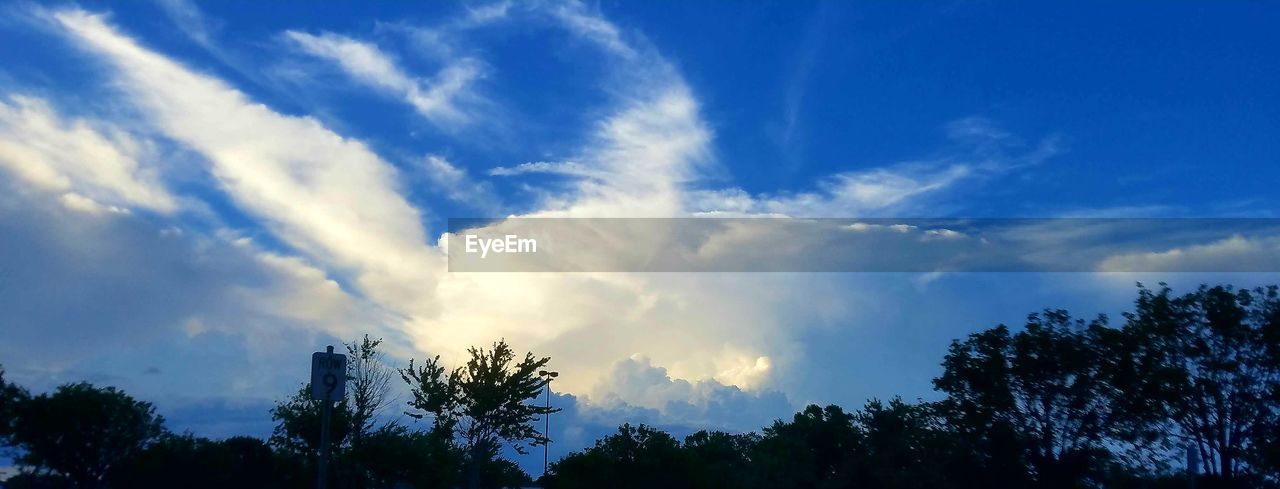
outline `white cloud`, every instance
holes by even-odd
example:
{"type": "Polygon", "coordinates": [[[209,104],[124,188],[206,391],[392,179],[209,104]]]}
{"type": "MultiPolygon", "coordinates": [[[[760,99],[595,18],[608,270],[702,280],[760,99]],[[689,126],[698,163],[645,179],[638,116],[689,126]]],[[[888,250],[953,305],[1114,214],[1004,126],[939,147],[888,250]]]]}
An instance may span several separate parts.
{"type": "Polygon", "coordinates": [[[475,180],[469,176],[465,169],[460,168],[443,157],[436,155],[429,155],[424,158],[424,171],[436,188],[442,190],[447,198],[456,202],[462,203],[487,212],[496,212],[501,208],[500,199],[495,192],[492,185],[487,182],[475,180]]]}
{"type": "Polygon", "coordinates": [[[209,23],[197,5],[190,0],[158,0],[157,3],[174,24],[192,40],[199,45],[211,51],[219,51],[213,40],[213,34],[216,28],[209,23]]]}
{"type": "Polygon", "coordinates": [[[937,196],[958,187],[962,183],[996,176],[1021,167],[1038,164],[1056,155],[1060,150],[1055,137],[1046,138],[1034,147],[1021,153],[1010,153],[1021,146],[1015,139],[983,118],[965,118],[946,125],[948,139],[962,146],[926,160],[902,162],[874,168],[835,173],[819,181],[815,190],[790,193],[752,195],[739,189],[714,189],[689,192],[685,203],[696,213],[706,215],[731,215],[758,214],[800,217],[828,217],[871,216],[910,213],[923,198],[937,196]]]}
{"type": "Polygon", "coordinates": [[[480,5],[464,5],[465,14],[452,17],[439,24],[428,27],[396,22],[379,24],[380,29],[406,33],[413,42],[418,54],[427,54],[439,59],[448,60],[458,58],[459,45],[465,41],[464,34],[472,30],[493,25],[512,17],[513,9],[532,7],[533,4],[516,4],[508,0],[503,0],[480,5]]]}
{"type": "Polygon", "coordinates": [[[59,200],[66,208],[77,211],[93,214],[108,212],[126,214],[130,212],[126,209],[113,206],[104,205],[94,200],[73,192],[68,192],[61,195],[59,200]]]}
{"type": "Polygon", "coordinates": [[[1118,254],[1105,258],[1098,266],[1098,272],[1234,272],[1273,271],[1280,270],[1280,237],[1248,238],[1238,235],[1208,243],[1167,249],[1162,251],[1118,254]]]}
{"type": "Polygon", "coordinates": [[[101,17],[76,10],[58,12],[54,18],[85,48],[102,55],[113,67],[118,84],[156,130],[202,154],[212,166],[211,172],[222,188],[241,208],[259,217],[285,241],[327,265],[331,271],[353,272],[358,289],[402,313],[428,313],[429,302],[420,300],[433,292],[435,280],[429,271],[438,259],[427,246],[419,214],[396,190],[397,172],[360,142],[342,138],[310,118],[284,116],[254,102],[220,80],[198,74],[166,58],[145,49],[104,23],[101,17]]]}
{"type": "MultiPolygon", "coordinates": [[[[428,352],[455,358],[468,347],[504,338],[521,348],[552,356],[562,376],[557,385],[570,392],[586,392],[612,376],[651,380],[661,388],[635,383],[597,395],[635,403],[663,402],[662,410],[684,419],[713,418],[714,405],[727,417],[746,403],[786,412],[785,402],[757,402],[801,357],[799,326],[849,316],[842,281],[826,276],[775,275],[750,277],[703,274],[447,274],[441,245],[428,244],[419,213],[400,193],[397,171],[361,142],[341,137],[312,118],[281,115],[215,78],[201,74],[145,48],[92,15],[70,9],[55,17],[84,48],[101,55],[112,67],[113,80],[157,131],[203,155],[221,191],[300,256],[261,253],[258,267],[299,281],[263,294],[268,302],[298,308],[289,321],[348,315],[348,309],[328,310],[330,302],[344,302],[348,291],[380,307],[379,313],[404,341],[390,343],[400,357],[428,352]],[[637,351],[652,359],[614,366],[637,351]],[[329,279],[351,276],[346,289],[329,279]],[[653,363],[669,368],[655,376],[653,363]]],[[[513,175],[547,170],[567,176],[569,192],[539,202],[531,216],[678,217],[718,207],[689,204],[702,199],[745,213],[835,211],[840,209],[892,207],[950,187],[975,172],[988,172],[981,162],[942,161],[836,174],[808,194],[755,197],[735,188],[702,193],[691,189],[715,162],[710,126],[703,120],[695,94],[666,60],[642,44],[629,44],[618,27],[577,3],[557,6],[555,17],[573,34],[603,47],[617,73],[614,97],[582,147],[556,164],[531,163],[493,173],[513,175]]],[[[336,62],[356,80],[408,100],[431,99],[434,83],[412,77],[374,46],[333,34],[314,35],[291,31],[287,35],[310,53],[336,62]]],[[[436,184],[459,197],[480,188],[462,170],[442,157],[424,161],[436,184]]],[[[640,235],[628,243],[638,254],[661,248],[664,235],[640,235]]],[[[199,333],[216,323],[201,319],[193,330],[199,333]]]]}
{"type": "Polygon", "coordinates": [[[665,368],[653,365],[649,358],[638,354],[616,362],[597,388],[591,399],[592,403],[606,409],[617,409],[632,405],[657,410],[666,422],[705,426],[709,425],[744,430],[757,429],[773,419],[784,415],[793,408],[784,395],[777,391],[748,392],[712,379],[690,381],[672,377],[665,368]]]}
{"type": "Polygon", "coordinates": [[[564,175],[565,176],[600,178],[602,174],[578,162],[568,161],[558,162],[538,161],[522,163],[513,167],[497,167],[490,170],[488,175],[495,176],[514,176],[539,173],[564,175]]]}
{"type": "Polygon", "coordinates": [[[629,61],[639,56],[639,51],[623,40],[620,29],[614,24],[605,19],[597,12],[591,11],[584,3],[576,1],[567,1],[559,4],[551,9],[552,15],[561,21],[564,26],[578,36],[593,42],[612,54],[629,61]]]}
{"type": "Polygon", "coordinates": [[[134,395],[153,400],[160,397],[205,396],[215,393],[268,399],[297,384],[305,359],[295,353],[299,345],[316,344],[326,333],[346,340],[379,323],[380,314],[344,292],[305,262],[268,253],[252,243],[228,233],[176,232],[153,219],[121,214],[108,218],[64,209],[63,204],[32,193],[13,192],[20,182],[0,181],[0,227],[10,232],[0,233],[0,319],[7,340],[0,343],[0,356],[23,383],[42,389],[63,381],[108,379],[115,385],[148,366],[161,366],[167,376],[126,386],[134,395]],[[184,358],[169,347],[188,349],[184,358]],[[218,344],[208,344],[213,336],[226,339],[218,344]]]}
{"type": "Polygon", "coordinates": [[[336,63],[344,72],[358,82],[404,100],[415,108],[423,117],[440,126],[469,123],[472,117],[459,105],[475,102],[478,96],[471,92],[471,84],[485,75],[484,65],[477,59],[466,57],[453,60],[438,72],[432,80],[425,80],[409,75],[388,55],[373,45],[333,33],[322,33],[318,36],[298,31],[287,31],[284,36],[309,54],[336,63]]]}
{"type": "Polygon", "coordinates": [[[4,168],[31,184],[46,190],[61,193],[63,202],[70,208],[88,211],[137,207],[164,213],[174,212],[178,207],[175,198],[165,189],[157,172],[140,164],[139,160],[151,157],[149,144],[108,123],[60,116],[44,99],[10,94],[6,99],[0,99],[0,168],[4,168]]]}
{"type": "Polygon", "coordinates": [[[738,189],[726,189],[691,192],[687,203],[700,214],[761,214],[800,217],[833,217],[866,216],[881,214],[914,198],[946,189],[974,173],[970,166],[961,163],[943,166],[914,165],[837,173],[819,182],[816,190],[789,194],[753,196],[738,189]]]}
{"type": "Polygon", "coordinates": [[[700,118],[697,104],[688,88],[680,80],[667,80],[650,93],[643,94],[600,123],[590,144],[574,159],[589,169],[586,177],[578,181],[575,194],[559,202],[546,202],[540,216],[605,217],[669,217],[683,215],[683,186],[696,178],[698,166],[710,161],[711,132],[700,118]]]}
{"type": "Polygon", "coordinates": [[[508,17],[512,4],[510,1],[504,0],[483,5],[466,7],[467,15],[455,24],[453,28],[469,28],[489,24],[508,17]]]}

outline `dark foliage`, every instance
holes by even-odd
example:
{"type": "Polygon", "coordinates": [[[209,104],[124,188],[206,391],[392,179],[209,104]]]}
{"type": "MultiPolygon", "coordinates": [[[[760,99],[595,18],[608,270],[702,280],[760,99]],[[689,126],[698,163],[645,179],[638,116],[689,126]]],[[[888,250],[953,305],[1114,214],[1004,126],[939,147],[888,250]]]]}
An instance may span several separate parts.
{"type": "MultiPolygon", "coordinates": [[[[1078,488],[1187,489],[1187,449],[1195,455],[1196,489],[1276,488],[1280,478],[1280,291],[1275,287],[1245,290],[1206,286],[1184,295],[1139,286],[1138,299],[1122,326],[1111,327],[1104,316],[1084,322],[1058,309],[1030,315],[1023,328],[993,327],[952,342],[934,385],[943,398],[935,402],[870,401],[857,411],[813,405],[756,433],[697,432],[681,440],[651,426],[626,424],[591,447],[555,461],[540,483],[549,488],[716,488],[773,489],[1078,488]]],[[[70,383],[38,397],[7,381],[0,368],[0,443],[12,448],[21,472],[3,483],[6,488],[244,487],[301,489],[315,486],[321,404],[308,399],[306,386],[270,411],[277,425],[269,444],[253,438],[209,439],[166,433],[152,406],[109,387],[70,383]]],[[[514,463],[496,456],[504,443],[520,450],[550,442],[534,422],[554,410],[533,403],[548,381],[535,373],[550,361],[527,353],[521,361],[503,341],[490,350],[472,349],[468,364],[448,371],[436,359],[398,371],[411,388],[411,417],[432,419],[428,431],[378,419],[389,399],[378,339],[349,344],[351,394],[332,408],[331,485],[334,489],[516,487],[533,483],[514,463]]]]}
{"type": "MultiPolygon", "coordinates": [[[[272,420],[277,423],[270,440],[274,446],[306,458],[312,458],[318,455],[320,447],[320,429],[322,418],[322,402],[310,399],[310,384],[304,384],[294,395],[279,404],[271,410],[272,420]]],[[[353,424],[353,414],[348,401],[344,400],[335,403],[331,410],[330,425],[330,447],[331,452],[343,445],[352,430],[353,424]]]]}
{"type": "Polygon", "coordinates": [[[459,469],[462,465],[462,452],[453,442],[451,433],[435,431],[415,431],[400,425],[389,425],[369,433],[361,447],[352,450],[353,464],[362,467],[367,475],[370,487],[389,488],[401,483],[421,489],[454,487],[461,481],[459,469]]]}
{"type": "Polygon", "coordinates": [[[22,448],[17,463],[42,471],[60,474],[79,487],[95,487],[100,485],[107,474],[123,462],[138,456],[163,433],[162,418],[156,415],[150,403],[135,400],[113,387],[99,388],[86,383],[61,385],[51,394],[43,394],[23,401],[17,407],[17,422],[13,430],[13,442],[22,448]]]}
{"type": "Polygon", "coordinates": [[[108,480],[110,487],[159,487],[216,488],[239,487],[278,488],[289,486],[287,462],[277,460],[277,456],[267,444],[260,440],[246,437],[235,437],[220,441],[214,441],[189,435],[167,435],[112,471],[108,480]]]}
{"type": "Polygon", "coordinates": [[[0,446],[6,446],[10,443],[10,439],[16,426],[19,406],[29,398],[29,394],[21,387],[6,381],[4,368],[0,365],[0,446]]]}
{"type": "Polygon", "coordinates": [[[446,373],[437,356],[416,367],[412,361],[401,373],[403,380],[409,385],[413,399],[408,403],[412,410],[405,414],[420,419],[431,415],[434,431],[453,433],[462,442],[468,467],[468,485],[473,489],[487,485],[482,479],[504,443],[521,453],[525,453],[526,445],[537,446],[549,441],[533,422],[543,416],[560,411],[533,403],[548,382],[537,374],[551,359],[546,357],[539,359],[528,353],[517,363],[515,351],[503,341],[499,341],[489,350],[469,348],[470,358],[466,364],[446,373]]]}

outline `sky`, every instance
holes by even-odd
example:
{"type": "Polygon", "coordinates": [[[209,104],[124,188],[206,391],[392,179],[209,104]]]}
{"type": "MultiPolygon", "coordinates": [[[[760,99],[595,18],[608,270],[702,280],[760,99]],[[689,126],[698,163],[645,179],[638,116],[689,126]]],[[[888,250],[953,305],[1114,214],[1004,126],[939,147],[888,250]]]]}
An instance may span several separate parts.
{"type": "MultiPolygon", "coordinates": [[[[1182,290],[1207,282],[1250,286],[1280,282],[1275,273],[449,273],[444,245],[448,218],[765,216],[866,218],[1147,217],[1280,217],[1275,185],[1280,179],[1280,7],[1262,2],[1132,4],[947,2],[524,2],[248,3],[163,0],[154,2],[10,3],[0,8],[0,362],[11,378],[38,391],[79,379],[117,386],[154,403],[173,428],[211,437],[270,433],[269,407],[306,381],[310,353],[367,334],[384,339],[392,362],[437,355],[456,363],[467,347],[502,340],[551,359],[557,379],[552,455],[582,448],[623,421],[652,423],[678,431],[704,427],[750,431],[812,402],[859,406],[870,397],[934,398],[930,385],[949,340],[1050,307],[1118,317],[1134,296],[1134,282],[1167,282],[1182,290]]],[[[1276,256],[1280,241],[1248,238],[1148,249],[1161,260],[1213,260],[1225,253],[1276,256]]],[[[661,240],[640,238],[636,250],[661,248],[661,240]]]]}

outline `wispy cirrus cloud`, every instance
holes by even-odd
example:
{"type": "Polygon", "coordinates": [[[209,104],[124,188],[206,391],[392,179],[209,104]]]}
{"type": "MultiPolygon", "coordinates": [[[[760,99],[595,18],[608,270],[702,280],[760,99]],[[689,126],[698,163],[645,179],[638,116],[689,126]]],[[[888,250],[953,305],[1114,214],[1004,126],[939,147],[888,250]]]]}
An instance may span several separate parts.
{"type": "Polygon", "coordinates": [[[311,118],[284,116],[256,103],[219,79],[195,73],[178,63],[146,49],[108,25],[102,17],[74,9],[54,13],[54,18],[80,46],[103,57],[127,99],[143,113],[155,130],[206,157],[219,187],[240,207],[263,220],[281,239],[336,271],[352,272],[356,286],[364,293],[377,296],[403,310],[411,311],[423,303],[416,298],[429,294],[435,280],[425,272],[432,260],[419,214],[397,191],[396,170],[358,141],[342,138],[311,118]]]}
{"type": "Polygon", "coordinates": [[[986,118],[972,117],[950,122],[944,128],[948,140],[956,145],[929,157],[869,168],[836,173],[819,180],[814,190],[753,195],[736,188],[697,190],[689,193],[689,206],[696,214],[735,215],[760,214],[800,217],[822,217],[873,216],[913,211],[907,206],[918,204],[921,198],[935,196],[957,188],[964,182],[978,183],[982,180],[997,177],[1018,169],[1043,163],[1062,152],[1057,136],[1047,136],[1029,148],[986,118]]]}
{"type": "Polygon", "coordinates": [[[485,76],[486,66],[476,58],[464,57],[452,60],[430,79],[419,78],[409,74],[389,55],[370,43],[331,33],[312,34],[296,31],[286,31],[284,36],[305,52],[338,65],[347,75],[361,84],[392,96],[398,97],[415,108],[420,115],[440,127],[472,122],[472,117],[462,106],[476,103],[480,98],[472,90],[472,84],[485,76]]]}
{"type": "Polygon", "coordinates": [[[489,175],[505,177],[540,173],[579,177],[593,177],[601,175],[583,164],[572,161],[561,161],[557,162],[545,161],[538,161],[534,162],[527,162],[511,167],[496,167],[489,170],[489,175]]]}
{"type": "Polygon", "coordinates": [[[218,26],[211,24],[196,4],[189,0],[159,0],[157,3],[174,24],[194,42],[207,50],[221,52],[214,39],[218,26]]]}
{"type": "Polygon", "coordinates": [[[780,142],[784,149],[792,145],[798,128],[805,97],[819,52],[823,46],[826,33],[827,17],[831,15],[832,2],[820,2],[818,9],[809,21],[801,44],[798,48],[790,74],[783,100],[782,124],[780,142]]]}
{"type": "Polygon", "coordinates": [[[622,33],[618,26],[604,18],[598,10],[593,10],[582,2],[572,1],[556,3],[550,9],[551,15],[560,21],[564,27],[568,29],[579,37],[595,43],[610,53],[626,61],[634,61],[641,53],[635,46],[623,39],[622,33]]]}
{"type": "Polygon", "coordinates": [[[484,212],[495,213],[499,212],[502,206],[500,198],[490,183],[486,181],[479,181],[470,176],[465,169],[453,164],[443,156],[435,155],[427,155],[423,160],[423,170],[436,189],[443,191],[446,198],[472,207],[484,212]]]}

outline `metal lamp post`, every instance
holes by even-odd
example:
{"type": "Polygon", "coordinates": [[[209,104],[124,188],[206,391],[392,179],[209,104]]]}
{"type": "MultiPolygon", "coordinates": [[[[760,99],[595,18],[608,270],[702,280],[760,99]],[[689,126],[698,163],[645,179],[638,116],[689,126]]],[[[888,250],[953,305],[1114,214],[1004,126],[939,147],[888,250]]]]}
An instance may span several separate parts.
{"type": "MultiPolygon", "coordinates": [[[[549,456],[549,422],[550,412],[544,414],[544,435],[548,440],[544,445],[544,464],[543,477],[547,472],[549,456]]],[[[537,374],[546,379],[545,388],[546,386],[546,407],[548,411],[550,410],[550,384],[552,379],[558,377],[559,373],[554,371],[540,370],[537,374]]]]}

